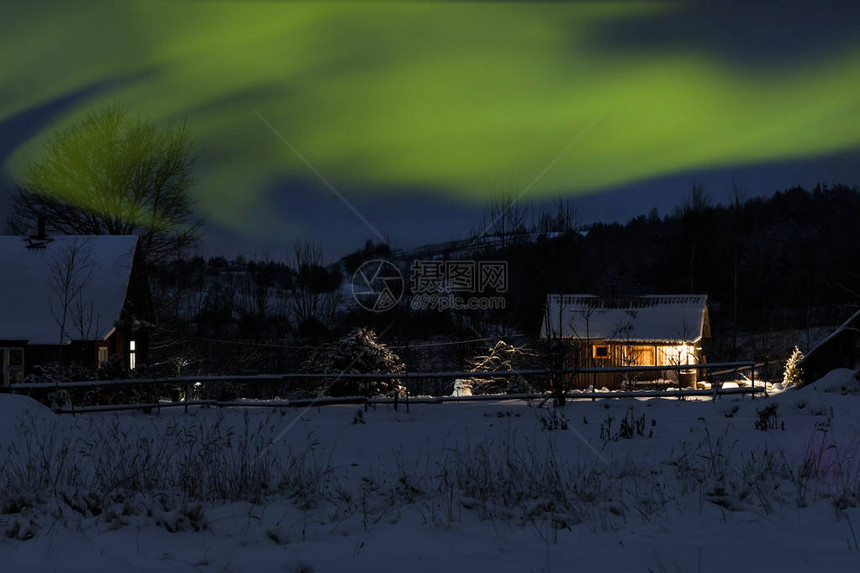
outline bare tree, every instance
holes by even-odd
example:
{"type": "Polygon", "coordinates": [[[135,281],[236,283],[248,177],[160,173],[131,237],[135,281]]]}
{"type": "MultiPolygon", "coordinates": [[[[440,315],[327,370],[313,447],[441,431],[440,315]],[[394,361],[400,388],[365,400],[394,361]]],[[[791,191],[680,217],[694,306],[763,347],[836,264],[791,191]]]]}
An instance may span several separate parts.
{"type": "MultiPolygon", "coordinates": [[[[629,322],[617,325],[615,331],[611,339],[620,341],[620,352],[619,361],[621,366],[626,367],[632,367],[641,365],[641,356],[639,352],[633,348],[632,339],[633,325],[629,322]]],[[[640,378],[640,373],[633,371],[626,371],[622,374],[622,378],[627,390],[631,391],[635,390],[640,378]]]]}
{"type": "Polygon", "coordinates": [[[90,340],[98,333],[100,326],[100,316],[95,313],[95,306],[93,302],[85,300],[83,293],[83,289],[80,289],[72,304],[71,313],[71,318],[76,336],[81,340],[90,340]]]}
{"type": "Polygon", "coordinates": [[[93,267],[90,251],[86,241],[75,238],[64,246],[50,262],[50,287],[54,295],[50,302],[51,313],[59,329],[59,343],[61,347],[75,335],[80,339],[87,339],[90,335],[95,318],[92,302],[88,305],[84,298],[84,292],[92,277],[93,267]]]}
{"type": "MultiPolygon", "coordinates": [[[[568,295],[559,295],[551,308],[551,298],[545,309],[545,323],[547,327],[543,344],[542,353],[547,369],[551,372],[556,371],[558,376],[550,376],[550,386],[555,405],[564,406],[566,393],[574,383],[588,388],[587,374],[580,374],[579,369],[583,367],[596,367],[592,348],[593,344],[591,327],[592,319],[598,308],[595,304],[589,304],[581,301],[577,303],[568,295]],[[561,374],[562,370],[571,370],[572,374],[561,374]],[[570,303],[575,308],[569,308],[570,303]]],[[[598,373],[592,373],[591,392],[596,389],[598,373]]]]}
{"type": "Polygon", "coordinates": [[[539,356],[548,374],[548,382],[553,399],[553,404],[557,407],[564,407],[566,400],[566,395],[572,377],[562,372],[569,367],[575,371],[579,365],[579,357],[580,349],[578,343],[572,338],[566,337],[564,331],[564,296],[560,294],[557,298],[557,315],[551,307],[553,299],[548,298],[544,313],[544,324],[546,325],[543,338],[541,342],[539,356]]]}
{"type": "Polygon", "coordinates": [[[742,234],[743,227],[742,216],[743,207],[746,202],[746,188],[733,177],[730,182],[729,195],[729,208],[732,224],[730,241],[733,260],[732,285],[732,336],[731,357],[734,361],[737,356],[737,337],[740,262],[741,242],[739,238],[742,234]]]}
{"type": "Polygon", "coordinates": [[[293,315],[294,323],[299,327],[313,323],[324,324],[330,320],[336,309],[337,300],[335,278],[324,268],[322,250],[319,246],[311,242],[299,242],[294,247],[294,257],[297,274],[293,291],[293,315]]]}
{"type": "Polygon", "coordinates": [[[482,222],[482,231],[477,238],[492,237],[498,239],[500,248],[505,248],[514,240],[516,236],[525,232],[527,209],[518,196],[516,184],[512,182],[504,183],[496,183],[493,187],[491,194],[487,201],[482,222]]]}
{"type": "Polygon", "coordinates": [[[219,338],[232,333],[235,322],[237,306],[237,298],[233,276],[224,281],[215,280],[205,287],[205,301],[202,316],[198,317],[198,325],[206,327],[207,335],[219,338]]]}
{"type": "Polygon", "coordinates": [[[702,214],[710,205],[710,199],[706,192],[703,184],[697,181],[691,182],[690,194],[682,205],[682,210],[684,214],[702,214]]]}
{"type": "Polygon", "coordinates": [[[705,239],[703,235],[702,225],[705,212],[710,206],[710,199],[706,193],[704,187],[701,183],[693,181],[691,185],[690,196],[681,204],[680,213],[682,217],[684,241],[689,247],[689,273],[690,293],[695,292],[698,285],[697,279],[699,274],[699,270],[702,265],[702,252],[705,239]]]}
{"type": "Polygon", "coordinates": [[[81,120],[55,133],[38,158],[28,163],[12,198],[12,211],[8,227],[15,234],[33,234],[41,217],[56,232],[75,235],[139,235],[141,248],[147,261],[160,260],[176,257],[196,242],[203,221],[194,218],[190,189],[196,182],[191,173],[197,154],[183,122],[159,128],[151,121],[131,116],[123,106],[114,104],[89,114],[81,120]]]}
{"type": "MultiPolygon", "coordinates": [[[[694,347],[689,341],[696,339],[699,332],[697,326],[684,317],[675,334],[674,338],[678,342],[671,353],[664,351],[669,364],[676,367],[685,366],[696,363],[697,359],[694,347]]],[[[676,368],[675,373],[678,384],[678,388],[682,389],[683,374],[691,374],[676,368]]],[[[683,395],[679,395],[679,399],[683,399],[683,395]]],[[[695,381],[692,386],[695,387],[695,381]]],[[[697,372],[694,368],[693,372],[697,372]]]]}
{"type": "Polygon", "coordinates": [[[727,195],[728,195],[728,206],[733,211],[739,211],[743,205],[747,202],[747,195],[748,195],[746,186],[744,185],[733,176],[730,179],[727,195]]]}
{"type": "Polygon", "coordinates": [[[236,282],[236,288],[241,312],[247,314],[255,314],[263,320],[266,316],[270,305],[271,293],[270,289],[271,277],[267,273],[264,265],[251,261],[239,276],[236,282]]]}
{"type": "Polygon", "coordinates": [[[550,208],[541,207],[539,212],[533,225],[536,232],[545,235],[556,233],[562,235],[566,235],[572,233],[576,228],[578,224],[578,214],[576,209],[570,199],[558,196],[550,208]]]}

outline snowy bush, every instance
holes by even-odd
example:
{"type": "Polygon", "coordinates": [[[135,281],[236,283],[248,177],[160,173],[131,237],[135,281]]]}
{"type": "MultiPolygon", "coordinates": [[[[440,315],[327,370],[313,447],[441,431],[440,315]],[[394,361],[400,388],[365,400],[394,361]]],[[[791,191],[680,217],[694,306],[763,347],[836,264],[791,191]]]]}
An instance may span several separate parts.
{"type": "Polygon", "coordinates": [[[30,396],[57,411],[71,410],[76,406],[91,406],[111,404],[129,404],[155,401],[162,397],[169,396],[169,385],[158,384],[142,385],[110,385],[56,390],[54,386],[59,383],[82,381],[145,378],[150,375],[146,365],[140,365],[137,369],[130,371],[121,367],[121,361],[118,355],[112,355],[109,361],[101,363],[98,371],[79,362],[59,363],[50,363],[34,366],[32,373],[27,376],[25,382],[45,385],[45,389],[35,389],[30,392],[30,396]]]}
{"type": "Polygon", "coordinates": [[[68,364],[54,363],[49,363],[42,365],[33,365],[33,372],[26,377],[25,382],[30,383],[36,383],[53,384],[61,382],[92,380],[97,378],[97,372],[93,369],[78,363],[73,362],[68,364]]]}
{"type": "MultiPolygon", "coordinates": [[[[511,371],[528,367],[534,361],[535,353],[525,346],[516,346],[500,340],[492,348],[488,348],[486,352],[479,353],[469,360],[467,368],[469,372],[484,372],[511,371]]],[[[535,391],[532,385],[523,376],[513,375],[512,376],[483,378],[476,377],[468,380],[472,393],[477,394],[528,393],[535,391]]]]}
{"type": "Polygon", "coordinates": [[[318,393],[325,393],[335,396],[351,396],[362,395],[371,396],[389,393],[401,389],[400,380],[391,378],[367,379],[355,379],[337,376],[344,374],[396,374],[405,373],[406,369],[399,356],[393,352],[384,344],[378,341],[374,332],[369,329],[355,329],[337,341],[320,347],[314,350],[302,366],[302,371],[310,373],[330,373],[336,376],[321,380],[316,389],[318,393]]]}

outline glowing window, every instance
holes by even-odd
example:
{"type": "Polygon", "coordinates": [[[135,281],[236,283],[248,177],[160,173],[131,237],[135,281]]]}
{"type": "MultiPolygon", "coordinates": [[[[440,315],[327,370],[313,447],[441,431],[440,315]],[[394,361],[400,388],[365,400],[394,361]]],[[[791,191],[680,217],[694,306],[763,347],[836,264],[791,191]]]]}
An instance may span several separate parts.
{"type": "Polygon", "coordinates": [[[655,365],[655,350],[653,346],[631,346],[625,348],[625,363],[631,365],[651,366],[655,365]]]}
{"type": "Polygon", "coordinates": [[[133,339],[129,343],[129,356],[128,365],[130,370],[136,369],[136,343],[133,339]]]}

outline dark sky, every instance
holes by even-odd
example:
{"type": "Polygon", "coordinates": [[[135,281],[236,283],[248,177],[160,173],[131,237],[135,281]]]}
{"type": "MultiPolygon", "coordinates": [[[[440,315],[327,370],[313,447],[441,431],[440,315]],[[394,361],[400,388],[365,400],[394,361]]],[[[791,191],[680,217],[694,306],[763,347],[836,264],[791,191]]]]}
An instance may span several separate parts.
{"type": "MultiPolygon", "coordinates": [[[[211,218],[203,243],[204,253],[285,258],[297,238],[318,241],[332,259],[383,235],[397,248],[463,237],[480,226],[482,203],[499,181],[525,192],[523,199],[540,205],[559,195],[573,197],[581,222],[625,220],[654,208],[665,215],[687,195],[692,181],[703,182],[714,203],[723,200],[733,179],[752,197],[797,185],[860,181],[860,40],[860,7],[854,2],[673,2],[661,4],[637,3],[431,3],[416,7],[394,2],[372,5],[266,3],[252,7],[236,3],[192,3],[188,5],[84,3],[70,11],[63,3],[0,4],[1,72],[6,81],[0,89],[0,157],[4,189],[53,129],[116,99],[158,121],[184,116],[204,153],[195,192],[201,210],[211,218]]],[[[5,216],[7,198],[0,193],[0,216],[5,216]]]]}

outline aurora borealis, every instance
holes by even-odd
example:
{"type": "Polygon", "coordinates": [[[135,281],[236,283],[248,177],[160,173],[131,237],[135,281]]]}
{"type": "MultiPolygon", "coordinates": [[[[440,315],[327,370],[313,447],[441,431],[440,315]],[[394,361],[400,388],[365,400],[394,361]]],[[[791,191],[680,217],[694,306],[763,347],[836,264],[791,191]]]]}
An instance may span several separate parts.
{"type": "MultiPolygon", "coordinates": [[[[43,2],[0,5],[0,121],[83,90],[92,90],[62,111],[57,123],[19,143],[2,168],[12,178],[54,127],[106,103],[120,99],[131,109],[160,121],[184,117],[204,153],[199,168],[198,200],[216,224],[245,232],[267,217],[263,199],[275,182],[300,179],[318,184],[305,165],[258,120],[256,109],[336,187],[364,195],[387,196],[418,188],[448,200],[480,201],[500,177],[525,187],[598,117],[599,121],[535,183],[531,196],[585,193],[687,171],[809,158],[859,147],[860,44],[847,35],[822,44],[813,38],[796,38],[808,48],[772,46],[768,58],[745,57],[734,37],[756,35],[742,13],[736,30],[725,31],[725,46],[702,40],[693,30],[674,41],[641,41],[629,30],[646,29],[697,9],[698,4],[679,2],[549,2],[545,3],[459,2],[43,2]]],[[[763,29],[760,42],[773,40],[763,29]]]]}

